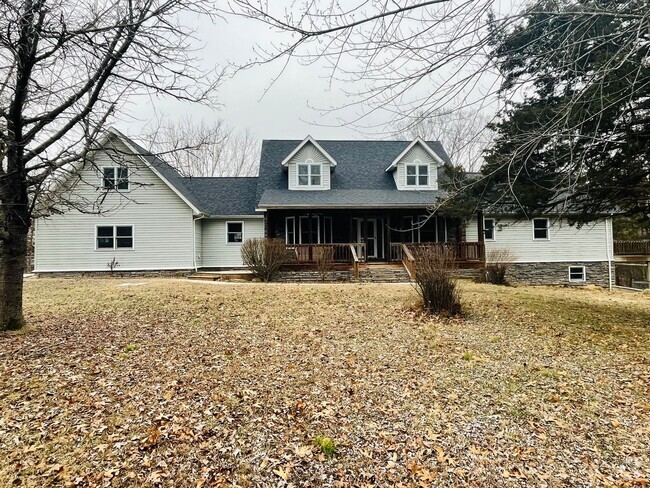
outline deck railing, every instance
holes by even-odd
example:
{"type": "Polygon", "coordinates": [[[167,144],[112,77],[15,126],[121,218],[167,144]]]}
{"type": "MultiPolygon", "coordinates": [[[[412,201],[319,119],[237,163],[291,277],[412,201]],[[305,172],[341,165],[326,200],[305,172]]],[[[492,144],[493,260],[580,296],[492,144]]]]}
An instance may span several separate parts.
{"type": "Polygon", "coordinates": [[[322,250],[329,250],[332,255],[332,263],[351,263],[354,257],[361,261],[365,261],[365,244],[347,243],[331,243],[329,244],[301,244],[287,245],[286,247],[292,254],[295,259],[294,262],[303,264],[314,263],[322,250]]]}
{"type": "Polygon", "coordinates": [[[450,242],[446,243],[391,243],[390,250],[390,261],[395,262],[403,261],[403,250],[404,246],[411,250],[419,249],[429,247],[443,247],[452,248],[459,263],[482,262],[484,259],[484,244],[480,242],[450,242]]]}
{"type": "Polygon", "coordinates": [[[623,240],[614,240],[614,254],[619,255],[650,255],[650,240],[625,241],[623,240]]]}
{"type": "Polygon", "coordinates": [[[401,244],[401,248],[402,262],[404,267],[408,273],[412,281],[415,281],[416,277],[416,263],[415,258],[411,252],[408,248],[406,244],[401,244]]]}

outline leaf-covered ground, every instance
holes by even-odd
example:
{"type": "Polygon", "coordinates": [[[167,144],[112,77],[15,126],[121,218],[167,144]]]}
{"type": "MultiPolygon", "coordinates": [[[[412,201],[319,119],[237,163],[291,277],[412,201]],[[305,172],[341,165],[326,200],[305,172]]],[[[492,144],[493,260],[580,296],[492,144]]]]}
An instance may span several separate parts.
{"type": "Polygon", "coordinates": [[[27,314],[30,325],[24,332],[0,334],[0,486],[215,486],[222,485],[363,486],[459,486],[562,486],[645,485],[650,475],[650,296],[590,289],[509,288],[463,283],[463,298],[467,316],[461,320],[433,320],[416,313],[416,295],[409,285],[286,285],[194,283],[181,280],[141,280],[141,286],[120,286],[121,280],[32,279],[27,282],[27,314]]]}

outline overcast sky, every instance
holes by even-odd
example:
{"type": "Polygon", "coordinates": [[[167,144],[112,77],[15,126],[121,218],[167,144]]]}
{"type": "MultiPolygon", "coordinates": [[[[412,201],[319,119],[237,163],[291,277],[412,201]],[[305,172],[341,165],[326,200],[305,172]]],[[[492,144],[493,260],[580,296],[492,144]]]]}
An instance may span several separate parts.
{"type": "MultiPolygon", "coordinates": [[[[136,98],[127,106],[131,118],[125,118],[118,124],[134,137],[156,119],[190,117],[197,122],[222,119],[237,130],[249,128],[261,139],[302,139],[309,134],[320,139],[357,139],[361,137],[357,131],[341,126],[334,114],[324,119],[324,112],[315,109],[340,106],[346,100],[339,86],[330,87],[328,77],[329,71],[322,65],[303,66],[293,59],[282,73],[278,76],[284,65],[282,61],[255,67],[239,73],[224,82],[217,92],[221,107],[207,107],[170,100],[136,98]]],[[[206,45],[196,54],[201,57],[205,67],[223,66],[229,63],[244,63],[253,57],[256,43],[263,46],[279,40],[278,33],[256,21],[233,18],[211,22],[206,19],[191,18],[186,20],[197,25],[197,38],[206,45]]],[[[349,110],[339,115],[345,118],[354,116],[354,111],[349,110]]]]}

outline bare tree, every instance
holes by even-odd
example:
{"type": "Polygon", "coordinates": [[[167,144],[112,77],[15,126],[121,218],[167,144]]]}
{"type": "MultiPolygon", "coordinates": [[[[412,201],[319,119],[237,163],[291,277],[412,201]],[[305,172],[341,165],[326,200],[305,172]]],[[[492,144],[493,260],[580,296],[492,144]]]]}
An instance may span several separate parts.
{"type": "Polygon", "coordinates": [[[442,143],[453,164],[462,166],[466,171],[475,172],[481,168],[483,161],[483,152],[490,145],[492,138],[492,133],[488,127],[491,118],[484,113],[468,109],[454,111],[447,111],[439,110],[429,114],[417,117],[411,122],[406,122],[398,134],[410,140],[419,137],[426,141],[436,140],[442,143]]]}
{"type": "Polygon", "coordinates": [[[171,120],[161,124],[146,138],[151,141],[154,151],[173,165],[185,176],[210,177],[233,176],[254,176],[257,171],[257,158],[259,157],[260,143],[256,136],[248,129],[239,131],[229,127],[222,119],[210,124],[203,122],[197,124],[188,119],[182,119],[177,121],[171,120]]]}
{"type": "MultiPolygon", "coordinates": [[[[24,323],[22,311],[23,279],[28,232],[36,206],[55,204],[51,182],[54,175],[59,180],[90,164],[101,135],[130,95],[167,96],[193,102],[210,102],[219,77],[216,73],[199,71],[193,48],[192,31],[182,25],[179,19],[186,12],[210,16],[210,4],[199,0],[39,0],[0,0],[0,323],[0,329],[19,329],[24,323]],[[40,198],[46,190],[48,198],[40,198]]],[[[96,202],[88,202],[90,211],[96,210],[96,202]]]]}

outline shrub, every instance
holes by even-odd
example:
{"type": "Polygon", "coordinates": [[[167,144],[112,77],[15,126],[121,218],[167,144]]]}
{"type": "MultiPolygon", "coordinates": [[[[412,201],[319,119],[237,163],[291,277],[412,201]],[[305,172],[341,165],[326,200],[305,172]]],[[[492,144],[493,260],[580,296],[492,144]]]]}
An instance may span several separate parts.
{"type": "Polygon", "coordinates": [[[277,276],[282,266],[288,262],[288,253],[283,239],[249,239],[242,244],[241,249],[242,261],[253,273],[256,277],[266,282],[273,281],[277,276]]]}
{"type": "Polygon", "coordinates": [[[423,301],[423,309],[429,313],[442,314],[451,316],[460,314],[461,308],[455,273],[457,269],[454,250],[447,246],[424,246],[416,249],[414,253],[415,263],[415,287],[423,301]]]}
{"type": "Polygon", "coordinates": [[[322,281],[324,281],[326,277],[332,266],[333,260],[334,251],[333,247],[326,246],[324,247],[318,247],[314,248],[314,256],[317,268],[317,271],[322,281]]]}
{"type": "Polygon", "coordinates": [[[498,285],[507,285],[506,272],[511,265],[515,258],[515,257],[508,249],[496,249],[488,252],[487,255],[485,273],[485,282],[498,285]]]}

